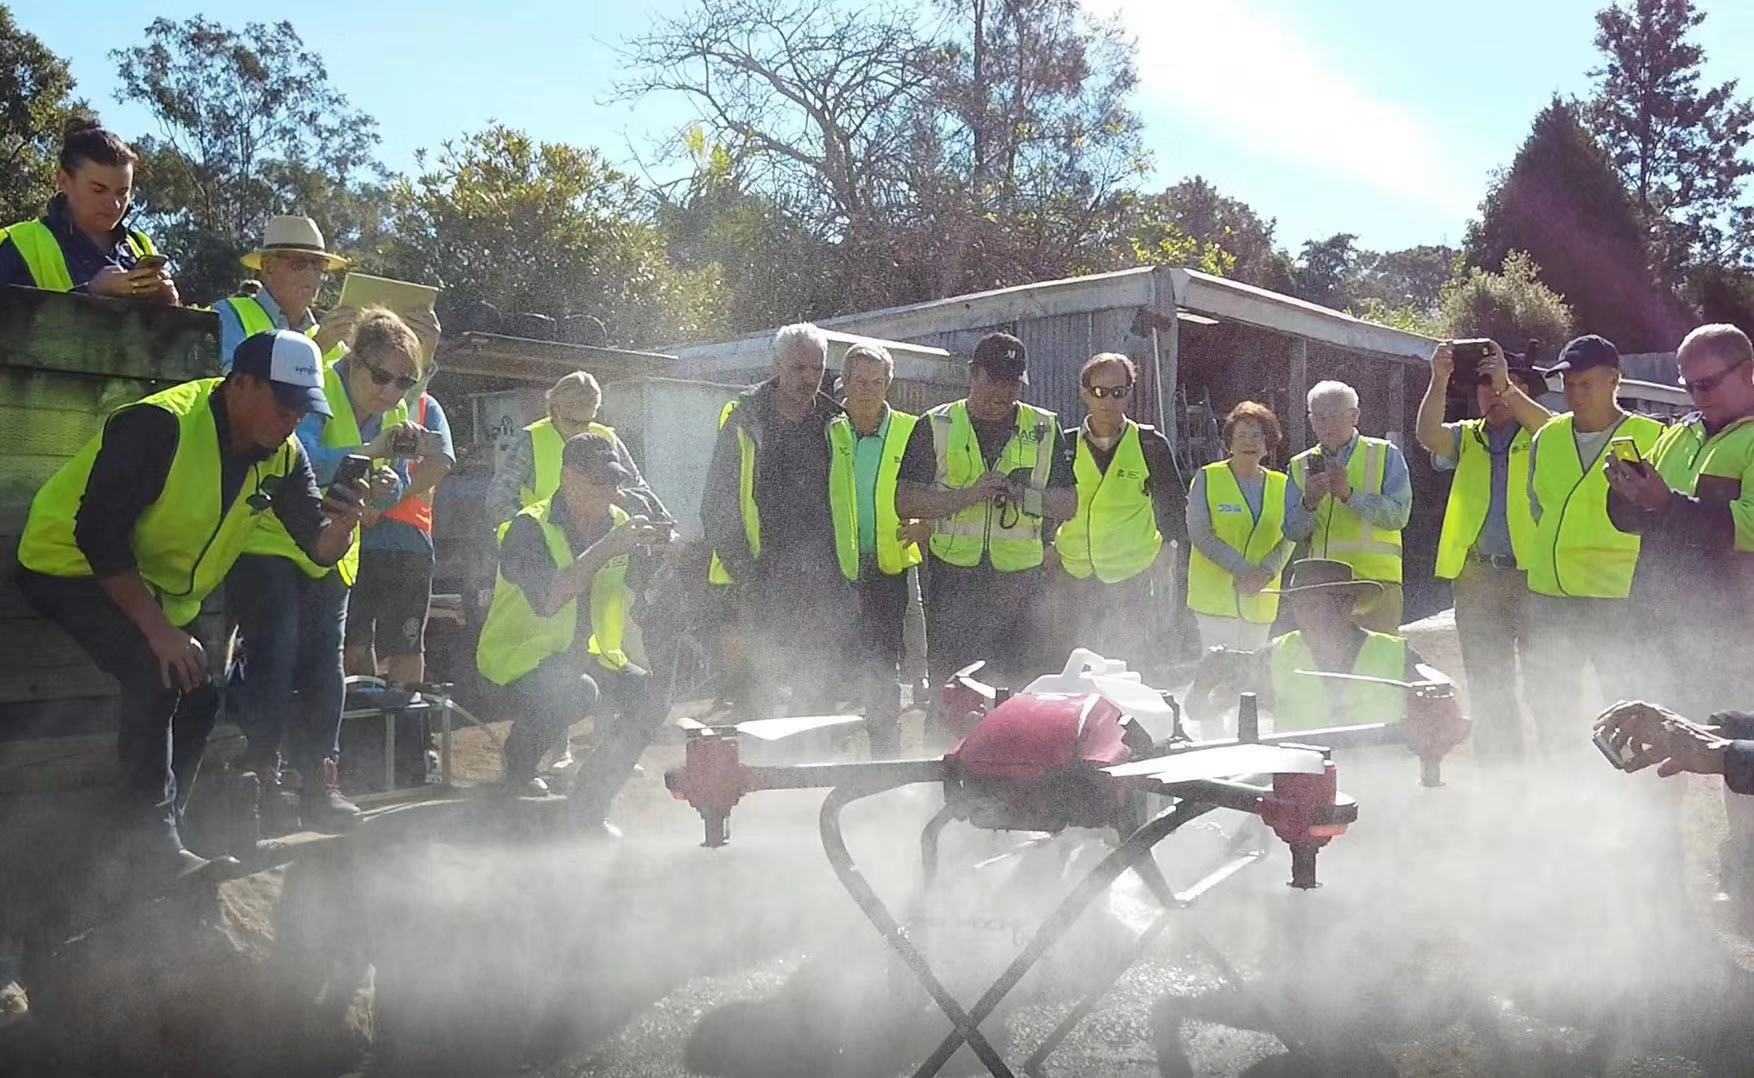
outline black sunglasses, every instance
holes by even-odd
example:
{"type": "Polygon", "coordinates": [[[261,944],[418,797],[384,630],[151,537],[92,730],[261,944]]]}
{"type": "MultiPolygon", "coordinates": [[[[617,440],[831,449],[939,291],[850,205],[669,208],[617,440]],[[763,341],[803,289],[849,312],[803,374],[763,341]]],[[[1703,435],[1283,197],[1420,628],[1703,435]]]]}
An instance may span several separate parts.
{"type": "Polygon", "coordinates": [[[361,358],[359,362],[369,373],[374,383],[379,386],[386,386],[394,382],[397,388],[405,392],[419,384],[419,379],[405,376],[398,376],[384,370],[361,358]]]}
{"type": "Polygon", "coordinates": [[[1120,399],[1129,396],[1133,388],[1132,382],[1124,385],[1110,387],[1090,385],[1084,386],[1095,399],[1120,399]]]}
{"type": "Polygon", "coordinates": [[[1709,393],[1720,385],[1732,374],[1749,362],[1745,359],[1737,362],[1711,376],[1689,382],[1683,379],[1682,386],[1690,394],[1709,393]]]}

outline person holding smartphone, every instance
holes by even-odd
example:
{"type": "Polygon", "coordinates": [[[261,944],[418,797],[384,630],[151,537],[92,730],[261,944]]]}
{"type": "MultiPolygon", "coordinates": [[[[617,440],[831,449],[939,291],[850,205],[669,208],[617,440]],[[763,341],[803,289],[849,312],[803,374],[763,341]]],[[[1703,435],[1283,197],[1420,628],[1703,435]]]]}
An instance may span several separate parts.
{"type": "MultiPolygon", "coordinates": [[[[227,587],[228,610],[242,631],[246,655],[240,719],[248,738],[242,769],[257,774],[269,830],[289,830],[293,821],[281,812],[281,748],[302,779],[297,822],[306,829],[332,831],[349,827],[359,809],[339,791],[339,734],[344,693],[343,637],[349,593],[358,573],[358,532],[342,557],[331,566],[313,561],[272,521],[249,540],[227,587]]],[[[401,495],[401,478],[386,462],[421,454],[430,433],[411,424],[404,396],[419,382],[423,353],[415,333],[394,312],[374,307],[363,312],[356,326],[350,353],[339,363],[324,366],[323,383],[333,414],[309,416],[296,432],[319,482],[329,483],[350,455],[372,460],[370,509],[381,511],[394,505],[401,495]]]]}
{"type": "Polygon", "coordinates": [[[1453,582],[1455,618],[1470,698],[1476,749],[1482,759],[1516,759],[1523,754],[1522,714],[1517,695],[1519,656],[1528,646],[1526,561],[1531,555],[1535,527],[1528,498],[1529,456],[1533,435],[1552,415],[1537,399],[1547,390],[1544,378],[1529,365],[1512,366],[1503,348],[1491,339],[1440,342],[1431,359],[1431,377],[1416,418],[1416,436],[1437,470],[1454,472],[1439,541],[1435,575],[1453,582]],[[1444,422],[1445,409],[1460,362],[1464,359],[1476,418],[1444,422]]]}
{"type": "Polygon", "coordinates": [[[137,155],[123,140],[88,118],[77,119],[67,124],[55,177],[57,190],[41,217],[13,224],[0,233],[0,284],[177,305],[180,299],[166,260],[144,233],[124,226],[131,204],[137,155]]]}

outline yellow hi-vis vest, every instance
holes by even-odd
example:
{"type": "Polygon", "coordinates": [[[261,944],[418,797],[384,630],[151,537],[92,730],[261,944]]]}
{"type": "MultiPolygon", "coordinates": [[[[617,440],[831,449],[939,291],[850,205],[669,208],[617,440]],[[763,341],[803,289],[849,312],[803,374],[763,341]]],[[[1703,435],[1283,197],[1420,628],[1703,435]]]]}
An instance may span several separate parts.
{"type": "MultiPolygon", "coordinates": [[[[901,460],[919,417],[890,409],[875,485],[875,540],[878,571],[892,577],[923,561],[917,543],[902,544],[897,534],[902,524],[894,506],[901,460]]],[[[844,578],[857,582],[860,569],[860,534],[855,451],[857,436],[849,418],[843,414],[832,417],[826,430],[830,450],[829,499],[834,525],[837,559],[844,578]]]]}
{"type": "MultiPolygon", "coordinates": [[[[1238,552],[1253,565],[1261,565],[1284,541],[1285,496],[1288,479],[1285,473],[1265,468],[1260,518],[1255,518],[1227,461],[1219,461],[1202,467],[1209,519],[1216,538],[1238,552]]],[[[1280,598],[1277,594],[1258,593],[1247,597],[1239,596],[1233,575],[1193,546],[1190,553],[1187,604],[1193,610],[1210,616],[1239,618],[1255,624],[1270,625],[1277,617],[1280,598]]],[[[1278,588],[1282,569],[1266,587],[1278,588]]]]}
{"type": "MultiPolygon", "coordinates": [[[[1534,435],[1533,489],[1541,510],[1529,563],[1525,566],[1529,591],[1552,597],[1625,598],[1629,595],[1641,543],[1638,536],[1615,529],[1608,516],[1606,462],[1610,454],[1605,447],[1586,472],[1577,450],[1572,412],[1548,420],[1534,435]]],[[[1664,428],[1658,421],[1642,415],[1625,415],[1608,437],[1631,437],[1648,460],[1664,428]]]]}
{"type": "MultiPolygon", "coordinates": [[[[547,618],[537,615],[528,596],[498,573],[489,610],[478,640],[477,662],[480,675],[500,686],[508,685],[536,669],[546,659],[572,648],[578,625],[578,601],[576,597],[547,618]]],[[[607,561],[592,577],[589,611],[591,634],[586,646],[602,668],[616,672],[630,665],[623,648],[630,592],[626,584],[629,556],[623,554],[607,561]]],[[[520,511],[519,515],[531,517],[540,525],[556,570],[565,569],[576,557],[562,528],[550,522],[553,499],[545,499],[520,511]]],[[[612,505],[609,510],[616,526],[628,519],[627,513],[612,505]]],[[[498,531],[502,544],[511,521],[498,531]]]]}
{"type": "MultiPolygon", "coordinates": [[[[1302,676],[1295,671],[1315,671],[1315,659],[1300,630],[1279,637],[1269,645],[1275,733],[1371,723],[1400,723],[1406,716],[1406,691],[1394,686],[1302,676]]],[[[1403,681],[1406,670],[1406,642],[1402,637],[1368,632],[1349,673],[1403,681]]]]}
{"type": "MultiPolygon", "coordinates": [[[[1715,434],[1708,435],[1701,417],[1695,414],[1667,428],[1657,441],[1649,459],[1673,491],[1694,497],[1700,477],[1707,476],[1741,480],[1754,464],[1754,417],[1733,421],[1715,434]]],[[[1748,498],[1754,491],[1744,490],[1730,504],[1735,530],[1735,550],[1745,553],[1754,551],[1754,507],[1748,498]]]]}
{"type": "MultiPolygon", "coordinates": [[[[1459,456],[1447,504],[1438,546],[1435,574],[1440,579],[1456,580],[1485,524],[1491,501],[1492,462],[1482,418],[1463,422],[1457,435],[1459,456]]],[[[1525,568],[1534,544],[1536,531],[1528,495],[1528,457],[1533,435],[1520,425],[1509,447],[1507,464],[1506,513],[1513,552],[1519,568],[1525,568]]]]}
{"type": "MultiPolygon", "coordinates": [[[[221,584],[250,536],[271,514],[257,496],[276,487],[282,477],[292,472],[301,453],[291,436],[269,459],[253,464],[229,506],[219,505],[223,452],[209,401],[222,380],[214,377],[178,385],[123,407],[157,407],[176,416],[179,430],[175,454],[162,491],[137,522],[131,542],[137,568],[172,624],[184,626],[195,619],[205,598],[221,584]]],[[[18,551],[19,563],[36,572],[63,578],[90,578],[94,573],[74,540],[74,523],[103,437],[99,433],[56,472],[35,494],[18,551]]]]}
{"type": "MultiPolygon", "coordinates": [[[[1308,556],[1339,561],[1350,565],[1358,578],[1388,583],[1402,582],[1402,536],[1399,530],[1374,528],[1349,506],[1327,495],[1317,505],[1315,527],[1309,541],[1308,556]]],[[[1354,491],[1381,494],[1392,444],[1384,440],[1358,435],[1347,465],[1348,482],[1354,491]]],[[[1293,457],[1289,470],[1300,491],[1307,488],[1307,470],[1318,445],[1293,457]]]]}
{"type": "MultiPolygon", "coordinates": [[[[333,414],[324,425],[321,443],[330,449],[361,446],[362,438],[338,365],[330,364],[325,367],[325,396],[333,414]]],[[[299,547],[277,518],[263,520],[262,527],[251,535],[244,550],[247,554],[285,557],[294,562],[310,578],[319,579],[331,571],[330,567],[318,566],[299,547]]],[[[351,588],[357,576],[360,532],[356,525],[349,548],[333,568],[340,573],[343,583],[351,588]]],[[[408,419],[407,401],[399,401],[380,419],[384,428],[400,425],[408,419]]]]}
{"type": "Polygon", "coordinates": [[[1149,476],[1137,423],[1128,418],[1106,473],[1098,468],[1084,436],[1079,438],[1074,460],[1078,508],[1076,514],[1057,529],[1055,547],[1068,574],[1084,580],[1093,574],[1106,584],[1131,579],[1151,566],[1165,542],[1156,524],[1153,501],[1149,491],[1149,476]]]}
{"type": "MultiPolygon", "coordinates": [[[[929,546],[934,556],[951,565],[975,568],[986,554],[995,570],[1008,572],[1039,568],[1043,560],[1042,518],[1021,512],[1017,506],[998,507],[990,500],[967,507],[946,520],[936,522],[929,546]]],[[[987,470],[968,412],[965,399],[930,409],[924,416],[931,421],[936,462],[935,487],[942,490],[962,489],[973,486],[987,470]]],[[[1018,469],[1028,469],[1030,485],[1045,490],[1061,437],[1055,413],[1018,402],[1014,430],[998,457],[993,469],[1008,475],[1018,469]]]]}
{"type": "MultiPolygon", "coordinates": [[[[245,338],[265,332],[272,332],[283,327],[276,324],[259,300],[250,296],[235,296],[220,300],[216,307],[224,306],[231,309],[240,322],[245,338]]],[[[347,355],[350,349],[344,342],[337,342],[322,357],[325,362],[332,365],[347,355]]],[[[318,327],[314,325],[305,332],[314,338],[318,327]]]]}
{"type": "MultiPolygon", "coordinates": [[[[537,502],[551,498],[559,489],[564,446],[564,440],[550,418],[545,417],[523,428],[530,436],[532,451],[532,485],[520,486],[520,498],[522,506],[527,508],[537,502]]],[[[586,432],[614,441],[616,436],[613,428],[596,422],[587,424],[586,432]]]]}
{"type": "MultiPolygon", "coordinates": [[[[9,237],[23,259],[37,289],[71,293],[74,285],[66,258],[52,230],[42,219],[32,219],[14,224],[0,231],[0,243],[9,237]]],[[[145,234],[136,230],[128,230],[126,240],[137,258],[157,253],[153,244],[145,234]]]]}
{"type": "MultiPolygon", "coordinates": [[[[739,450],[739,506],[747,543],[752,557],[759,558],[761,553],[761,536],[759,510],[755,497],[756,467],[756,448],[754,440],[741,424],[736,431],[739,450]]],[[[709,583],[719,585],[733,584],[733,578],[715,550],[709,564],[709,583]]],[[[738,406],[738,401],[734,399],[724,404],[718,425],[721,430],[728,423],[738,406]]]]}

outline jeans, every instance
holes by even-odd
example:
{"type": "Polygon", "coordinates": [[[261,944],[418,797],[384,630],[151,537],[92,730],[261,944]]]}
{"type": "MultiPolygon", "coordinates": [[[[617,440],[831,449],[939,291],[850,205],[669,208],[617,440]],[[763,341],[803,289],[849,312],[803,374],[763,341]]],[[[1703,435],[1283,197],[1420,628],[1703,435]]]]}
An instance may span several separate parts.
{"type": "Polygon", "coordinates": [[[335,571],[313,580],[289,559],[272,556],[247,555],[239,558],[227,581],[227,611],[241,629],[245,647],[244,683],[238,695],[239,721],[248,738],[244,767],[275,770],[284,740],[287,761],[303,775],[306,791],[315,791],[321,760],[340,757],[339,736],[344,698],[342,647],[349,590],[335,571]]]}
{"type": "Polygon", "coordinates": [[[569,652],[546,659],[537,668],[507,687],[516,718],[505,742],[505,777],[508,784],[520,784],[533,778],[542,753],[562,739],[575,721],[590,714],[595,720],[592,747],[575,778],[569,811],[576,820],[589,824],[603,820],[616,793],[623,786],[667,715],[650,676],[637,668],[609,671],[589,657],[569,652]],[[605,695],[614,706],[614,718],[600,705],[605,695]]]}
{"type": "Polygon", "coordinates": [[[1527,674],[1531,636],[1528,614],[1531,599],[1523,572],[1514,568],[1500,568],[1469,558],[1453,584],[1455,619],[1466,678],[1475,749],[1481,761],[1520,759],[1524,753],[1523,719],[1517,689],[1519,668],[1527,674]]]}
{"type": "Polygon", "coordinates": [[[177,821],[190,796],[218,710],[219,692],[211,681],[188,693],[164,687],[159,663],[143,635],[94,579],[63,579],[21,570],[18,579],[20,590],[37,613],[59,624],[99,668],[119,682],[117,753],[123,782],[118,807],[125,827],[139,829],[149,844],[181,848],[177,821]]]}
{"type": "Polygon", "coordinates": [[[763,551],[756,582],[737,585],[738,625],[748,678],[743,697],[748,719],[762,719],[780,715],[775,699],[781,686],[791,685],[790,715],[826,713],[837,701],[842,686],[838,675],[849,636],[848,612],[856,602],[830,551],[769,549],[763,551]]]}

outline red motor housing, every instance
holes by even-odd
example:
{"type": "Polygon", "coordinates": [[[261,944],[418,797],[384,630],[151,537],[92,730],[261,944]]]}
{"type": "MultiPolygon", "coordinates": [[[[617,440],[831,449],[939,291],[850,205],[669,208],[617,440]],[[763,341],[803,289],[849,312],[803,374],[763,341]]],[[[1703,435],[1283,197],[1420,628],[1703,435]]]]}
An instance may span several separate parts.
{"type": "Polygon", "coordinates": [[[1273,777],[1273,793],[1260,801],[1259,816],[1291,849],[1293,857],[1293,877],[1289,885],[1302,889],[1316,888],[1315,866],[1316,852],[1333,838],[1346,830],[1346,825],[1329,820],[1338,799],[1337,769],[1331,758],[1326,758],[1321,773],[1276,773],[1273,777]]]}
{"type": "Polygon", "coordinates": [[[665,772],[666,786],[676,799],[686,801],[699,812],[705,823],[705,846],[722,847],[728,840],[728,815],[743,794],[752,789],[747,770],[740,762],[739,744],[736,735],[707,729],[691,731],[685,747],[684,766],[665,772]]]}
{"type": "Polygon", "coordinates": [[[1068,826],[1104,827],[1113,825],[1126,796],[1120,785],[1108,782],[1099,769],[1130,760],[1121,708],[1097,694],[1025,694],[1014,696],[994,708],[947,756],[951,776],[947,783],[947,797],[962,818],[977,826],[998,829],[1057,831],[1068,826]]]}

